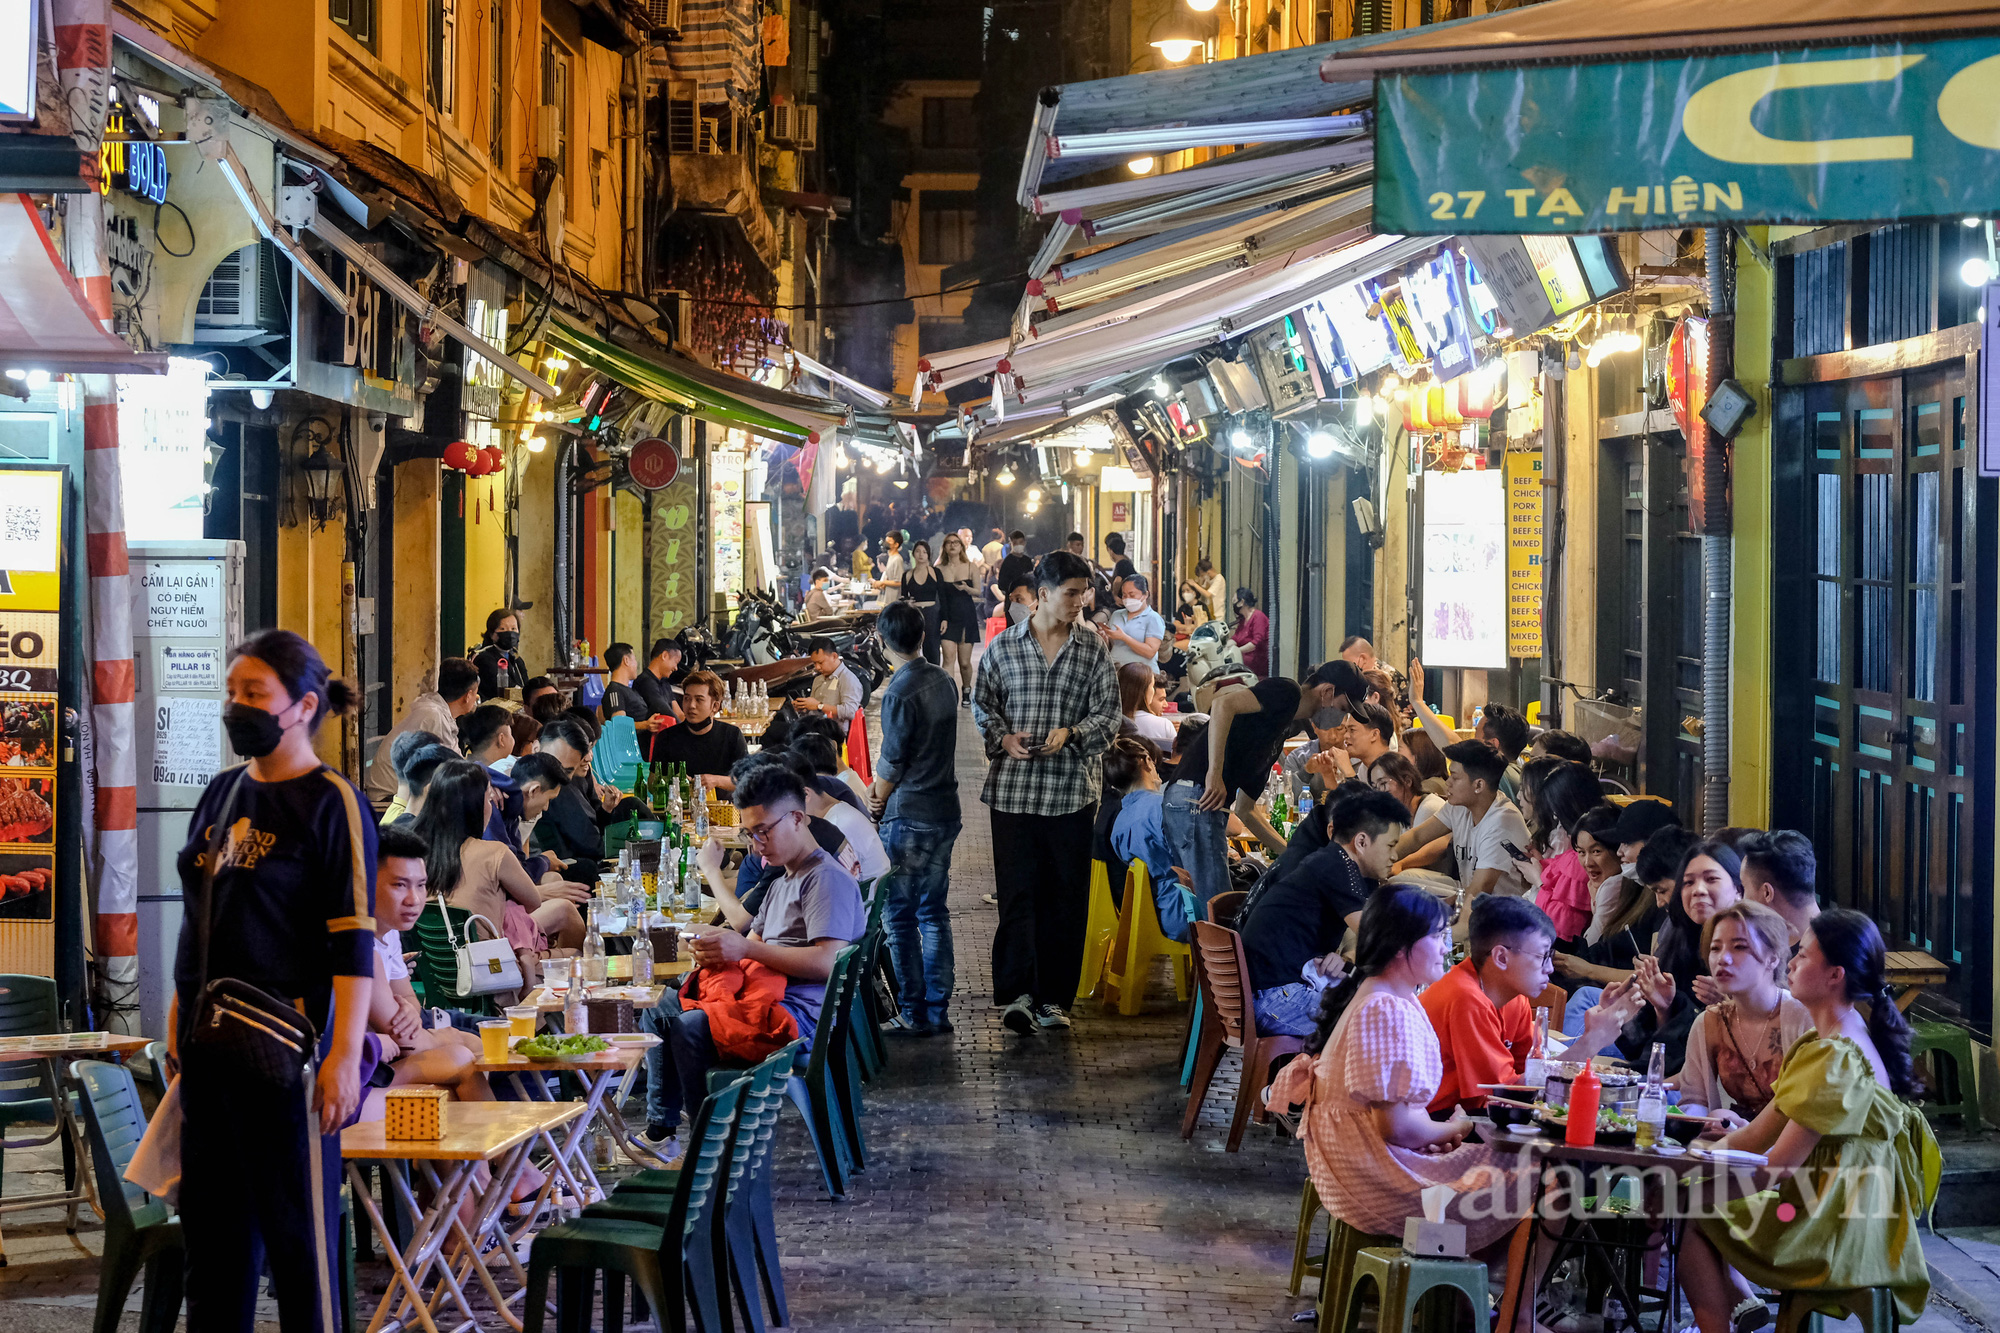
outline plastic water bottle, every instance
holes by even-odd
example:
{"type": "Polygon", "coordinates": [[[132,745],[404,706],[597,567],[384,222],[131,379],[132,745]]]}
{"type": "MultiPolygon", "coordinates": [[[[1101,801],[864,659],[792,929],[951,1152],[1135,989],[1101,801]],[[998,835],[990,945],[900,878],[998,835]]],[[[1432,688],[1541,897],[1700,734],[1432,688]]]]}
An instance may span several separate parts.
{"type": "Polygon", "coordinates": [[[654,973],[654,958],[650,935],[641,922],[642,928],[635,933],[632,955],[632,984],[639,986],[652,986],[654,973]]]}
{"type": "Polygon", "coordinates": [[[1547,1037],[1550,1012],[1548,1008],[1536,1008],[1535,1013],[1532,1049],[1526,1062],[1522,1079],[1524,1084],[1539,1089],[1545,1088],[1547,1078],[1547,1037]]]}
{"type": "Polygon", "coordinates": [[[592,902],[587,933],[582,946],[581,961],[581,976],[584,987],[602,987],[607,980],[608,966],[605,945],[600,929],[600,902],[592,902]]]}
{"type": "Polygon", "coordinates": [[[1635,1142],[1638,1148],[1650,1148],[1662,1137],[1666,1112],[1665,1077],[1665,1051],[1663,1043],[1654,1043],[1650,1055],[1646,1079],[1636,1112],[1637,1127],[1635,1142]]]}

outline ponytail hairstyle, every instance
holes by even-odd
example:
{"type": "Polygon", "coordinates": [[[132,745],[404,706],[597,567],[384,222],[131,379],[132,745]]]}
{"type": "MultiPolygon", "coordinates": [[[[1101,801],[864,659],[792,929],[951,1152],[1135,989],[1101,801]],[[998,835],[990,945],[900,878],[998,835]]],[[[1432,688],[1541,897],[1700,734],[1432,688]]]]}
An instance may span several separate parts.
{"type": "Polygon", "coordinates": [[[1308,1055],[1318,1055],[1364,981],[1382,973],[1418,942],[1444,928],[1450,920],[1444,903],[1421,887],[1390,883],[1372,892],[1360,916],[1355,962],[1339,983],[1323,992],[1316,1030],[1305,1044],[1308,1055]]]}
{"type": "Polygon", "coordinates": [[[426,843],[427,880],[431,893],[447,899],[462,880],[462,846],[466,839],[480,837],[487,823],[490,780],[483,765],[468,759],[455,759],[439,766],[433,775],[421,812],[416,818],[412,831],[426,843]]]}
{"type": "Polygon", "coordinates": [[[1848,909],[1835,908],[1822,911],[1807,927],[1818,943],[1825,962],[1845,970],[1844,998],[1853,1004],[1868,1003],[1868,1031],[1887,1074],[1891,1091],[1900,1097],[1912,1097],[1919,1091],[1910,1050],[1912,1033],[1905,1016],[1892,1000],[1885,977],[1885,946],[1876,924],[1867,915],[1848,909]]]}
{"type": "Polygon", "coordinates": [[[344,715],[357,705],[359,697],[353,686],[344,680],[330,676],[329,669],[315,648],[301,636],[289,630],[273,629],[259,632],[236,646],[230,654],[231,662],[239,657],[249,657],[263,663],[280,679],[294,703],[311,693],[318,701],[308,728],[308,734],[314,734],[329,714],[344,715]]]}

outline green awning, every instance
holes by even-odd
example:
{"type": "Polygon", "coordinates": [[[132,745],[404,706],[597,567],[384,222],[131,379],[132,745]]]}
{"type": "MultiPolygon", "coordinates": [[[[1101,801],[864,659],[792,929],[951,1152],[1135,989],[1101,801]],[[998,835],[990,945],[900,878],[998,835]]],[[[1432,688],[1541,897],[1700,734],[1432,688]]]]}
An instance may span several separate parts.
{"type": "Polygon", "coordinates": [[[660,401],[682,407],[695,416],[794,444],[802,444],[811,433],[837,427],[842,416],[821,410],[820,401],[746,383],[741,394],[714,382],[725,377],[669,353],[639,351],[620,347],[580,330],[558,318],[550,321],[546,335],[550,342],[629,389],[660,401]]]}

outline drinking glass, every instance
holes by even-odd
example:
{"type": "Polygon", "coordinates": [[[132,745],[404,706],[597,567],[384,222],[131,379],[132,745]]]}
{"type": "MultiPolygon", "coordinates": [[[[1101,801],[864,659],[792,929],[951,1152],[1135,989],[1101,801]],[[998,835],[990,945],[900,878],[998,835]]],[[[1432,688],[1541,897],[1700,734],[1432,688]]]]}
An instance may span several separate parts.
{"type": "Polygon", "coordinates": [[[565,957],[561,958],[546,958],[542,960],[542,967],[544,983],[551,991],[564,991],[570,986],[572,958],[565,957]]]}
{"type": "Polygon", "coordinates": [[[507,1008],[505,1012],[510,1028],[510,1036],[529,1039],[534,1036],[540,1012],[533,1006],[516,1006],[507,1008]]]}
{"type": "Polygon", "coordinates": [[[493,1062],[507,1058],[510,1033],[510,1021],[503,1020],[484,1020],[479,1025],[483,1057],[493,1062]]]}

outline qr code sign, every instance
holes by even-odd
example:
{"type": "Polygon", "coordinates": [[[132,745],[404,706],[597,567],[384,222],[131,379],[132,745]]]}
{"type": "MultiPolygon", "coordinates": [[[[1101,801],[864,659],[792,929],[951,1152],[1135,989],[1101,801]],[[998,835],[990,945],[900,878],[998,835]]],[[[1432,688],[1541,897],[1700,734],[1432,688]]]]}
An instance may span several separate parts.
{"type": "Polygon", "coordinates": [[[0,506],[0,539],[10,542],[39,543],[44,540],[43,525],[47,511],[40,505],[9,504],[0,506]]]}

